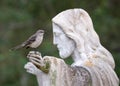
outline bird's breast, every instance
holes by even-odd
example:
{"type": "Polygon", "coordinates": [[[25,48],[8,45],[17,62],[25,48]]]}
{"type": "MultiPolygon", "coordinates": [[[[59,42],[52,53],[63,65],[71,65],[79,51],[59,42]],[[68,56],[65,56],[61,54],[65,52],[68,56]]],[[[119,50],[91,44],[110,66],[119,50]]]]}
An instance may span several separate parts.
{"type": "Polygon", "coordinates": [[[37,36],[36,40],[30,45],[32,48],[37,48],[41,43],[43,39],[43,37],[41,36],[37,36]]]}

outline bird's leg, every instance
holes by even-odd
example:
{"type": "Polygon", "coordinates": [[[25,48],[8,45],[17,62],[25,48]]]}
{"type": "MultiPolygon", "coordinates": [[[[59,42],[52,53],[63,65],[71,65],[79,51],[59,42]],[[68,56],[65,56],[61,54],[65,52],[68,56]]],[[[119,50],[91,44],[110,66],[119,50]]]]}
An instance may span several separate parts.
{"type": "Polygon", "coordinates": [[[30,51],[28,55],[26,56],[29,58],[30,62],[32,62],[37,68],[46,73],[50,72],[49,71],[49,62],[44,61],[41,55],[41,53],[34,51],[30,51]]]}
{"type": "Polygon", "coordinates": [[[36,54],[39,53],[37,48],[33,48],[33,49],[36,54]]]}

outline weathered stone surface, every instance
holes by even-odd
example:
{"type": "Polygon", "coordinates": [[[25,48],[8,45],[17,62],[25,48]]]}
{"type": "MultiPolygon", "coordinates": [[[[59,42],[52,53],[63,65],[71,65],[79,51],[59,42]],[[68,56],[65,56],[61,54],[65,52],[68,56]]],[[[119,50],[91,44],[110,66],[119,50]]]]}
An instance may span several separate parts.
{"type": "Polygon", "coordinates": [[[70,56],[72,57],[74,62],[71,66],[68,66],[62,59],[50,56],[45,56],[42,58],[40,54],[37,54],[33,52],[28,57],[31,62],[27,63],[25,66],[28,72],[33,74],[37,76],[37,81],[38,79],[39,86],[119,86],[119,80],[115,72],[114,73],[115,64],[114,60],[110,52],[101,45],[99,38],[93,27],[92,21],[90,17],[87,12],[82,9],[70,9],[60,13],[52,19],[53,25],[53,43],[58,46],[56,47],[58,48],[60,57],[64,59],[69,57],[70,56]],[[44,72],[44,70],[49,70],[49,72],[44,72]],[[46,62],[50,63],[47,67],[46,62]],[[38,68],[35,66],[36,64],[38,68]],[[41,69],[41,67],[43,68],[45,69],[41,69]]]}

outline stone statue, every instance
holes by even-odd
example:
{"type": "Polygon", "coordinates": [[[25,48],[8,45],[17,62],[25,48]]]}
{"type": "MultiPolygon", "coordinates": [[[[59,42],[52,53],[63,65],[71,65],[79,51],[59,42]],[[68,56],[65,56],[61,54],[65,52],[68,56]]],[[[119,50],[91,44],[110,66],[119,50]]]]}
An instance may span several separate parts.
{"type": "Polygon", "coordinates": [[[94,29],[92,21],[90,17],[87,12],[82,9],[70,9],[60,13],[52,19],[53,27],[53,41],[54,45],[56,45],[59,51],[59,54],[62,59],[51,56],[44,56],[43,58],[39,52],[35,52],[33,51],[29,52],[28,57],[30,61],[25,65],[25,69],[30,73],[36,75],[39,85],[40,86],[119,86],[119,80],[115,72],[114,71],[115,65],[114,60],[110,52],[101,45],[99,38],[97,34],[94,29]],[[73,58],[74,62],[71,66],[66,64],[63,59],[68,58],[71,56],[73,58]]]}

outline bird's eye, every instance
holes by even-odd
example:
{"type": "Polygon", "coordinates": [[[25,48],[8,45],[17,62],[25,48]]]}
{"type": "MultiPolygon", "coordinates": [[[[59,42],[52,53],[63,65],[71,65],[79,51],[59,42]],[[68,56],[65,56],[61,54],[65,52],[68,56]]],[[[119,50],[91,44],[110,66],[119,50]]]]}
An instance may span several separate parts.
{"type": "Polygon", "coordinates": [[[39,31],[42,33],[44,33],[44,31],[39,31]]]}

